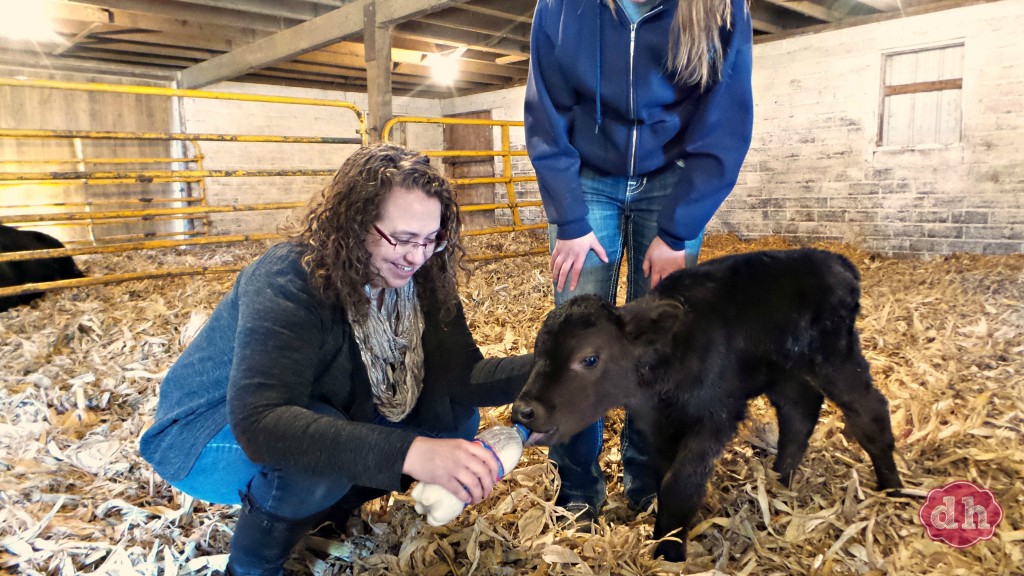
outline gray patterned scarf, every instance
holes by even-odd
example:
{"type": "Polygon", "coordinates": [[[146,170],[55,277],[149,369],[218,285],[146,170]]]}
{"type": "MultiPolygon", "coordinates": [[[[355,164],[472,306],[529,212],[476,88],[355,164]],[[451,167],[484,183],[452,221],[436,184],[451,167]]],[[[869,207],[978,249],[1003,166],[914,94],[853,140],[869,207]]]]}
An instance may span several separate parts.
{"type": "Polygon", "coordinates": [[[349,317],[363,362],[368,372],[375,403],[379,412],[390,421],[399,422],[411,412],[417,401],[423,386],[423,364],[422,335],[424,323],[413,281],[398,289],[384,289],[384,303],[380,310],[370,286],[366,286],[367,295],[371,298],[370,309],[365,321],[358,322],[349,317]]]}

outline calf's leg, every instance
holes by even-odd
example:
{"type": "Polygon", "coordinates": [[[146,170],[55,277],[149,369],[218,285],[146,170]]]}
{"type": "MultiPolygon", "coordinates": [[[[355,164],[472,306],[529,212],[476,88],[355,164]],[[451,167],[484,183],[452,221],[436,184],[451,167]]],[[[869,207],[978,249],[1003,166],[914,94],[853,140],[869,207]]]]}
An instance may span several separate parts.
{"type": "Polygon", "coordinates": [[[695,422],[690,425],[692,432],[685,434],[679,443],[677,452],[662,480],[658,494],[658,506],[654,537],[659,540],[677,529],[682,529],[673,535],[679,542],[668,540],[659,543],[654,552],[655,558],[660,556],[669,561],[680,562],[686,560],[686,547],[687,533],[704,500],[707,483],[712,473],[714,463],[735,431],[735,426],[728,423],[695,422]]]}
{"type": "Polygon", "coordinates": [[[768,390],[767,395],[775,409],[779,428],[778,447],[773,469],[780,476],[779,480],[785,486],[789,486],[794,472],[804,457],[810,437],[817,423],[823,402],[824,396],[808,382],[806,375],[802,374],[788,375],[778,386],[768,390]]]}
{"type": "Polygon", "coordinates": [[[843,413],[848,430],[869,455],[876,473],[879,489],[897,489],[902,487],[893,456],[895,444],[892,432],[887,400],[872,383],[868,363],[858,351],[845,362],[832,366],[818,383],[827,398],[834,402],[843,413]]]}

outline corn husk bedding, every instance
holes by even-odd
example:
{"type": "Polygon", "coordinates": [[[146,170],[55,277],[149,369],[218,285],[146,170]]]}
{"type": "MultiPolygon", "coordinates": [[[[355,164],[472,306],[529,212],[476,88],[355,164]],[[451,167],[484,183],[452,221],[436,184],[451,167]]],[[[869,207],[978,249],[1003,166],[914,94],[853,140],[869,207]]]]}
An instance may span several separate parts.
{"type": "MultiPolygon", "coordinates": [[[[619,442],[622,414],[609,416],[602,464],[611,494],[593,534],[575,533],[565,512],[552,504],[558,482],[542,448],[528,448],[521,463],[484,503],[469,508],[449,526],[432,528],[413,510],[409,496],[400,494],[367,505],[341,538],[308,537],[287,566],[298,574],[538,575],[543,574],[734,574],[739,575],[1024,574],[1024,418],[1024,255],[998,256],[959,255],[925,260],[883,258],[842,244],[819,245],[845,254],[857,264],[863,276],[862,340],[877,384],[889,399],[900,469],[909,495],[890,499],[874,491],[874,473],[863,449],[844,435],[841,415],[827,405],[791,489],[782,488],[770,470],[777,434],[771,407],[760,399],[751,404],[750,417],[718,463],[689,546],[689,562],[676,564],[651,559],[653,510],[632,514],[622,499],[619,442]],[[1006,513],[993,538],[962,550],[929,540],[916,517],[926,492],[954,480],[969,480],[991,490],[1006,513]]],[[[197,502],[166,485],[137,454],[137,440],[153,416],[160,379],[233,281],[231,274],[158,280],[53,292],[36,303],[0,314],[0,571],[21,574],[204,574],[223,568],[237,508],[197,502]]],[[[473,264],[462,291],[471,327],[486,355],[529,352],[538,327],[553,303],[545,255],[473,264]]],[[[78,262],[88,274],[189,265],[221,265],[248,262],[266,246],[166,251],[78,262]]],[[[706,240],[703,259],[747,250],[793,247],[778,238],[745,241],[718,234],[706,240]]],[[[527,234],[506,239],[470,238],[470,250],[513,251],[544,242],[542,237],[527,234]]],[[[484,412],[483,427],[508,422],[508,406],[484,412]]]]}

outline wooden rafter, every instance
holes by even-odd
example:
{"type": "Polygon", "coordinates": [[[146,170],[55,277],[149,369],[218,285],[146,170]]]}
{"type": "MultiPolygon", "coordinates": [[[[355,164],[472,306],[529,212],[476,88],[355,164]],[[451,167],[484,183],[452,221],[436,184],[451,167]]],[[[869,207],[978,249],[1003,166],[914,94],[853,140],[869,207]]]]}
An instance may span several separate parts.
{"type": "MultiPolygon", "coordinates": [[[[0,59],[6,63],[40,61],[44,67],[82,69],[90,57],[99,69],[110,70],[119,64],[129,73],[152,78],[171,71],[182,73],[183,86],[199,87],[219,80],[240,79],[296,85],[366,89],[367,65],[364,46],[364,9],[373,3],[380,23],[390,30],[390,75],[395,93],[440,96],[460,95],[523,84],[528,72],[530,27],[537,0],[65,0],[53,3],[55,30],[65,41],[37,46],[44,53],[35,55],[36,46],[0,40],[0,59]],[[430,77],[431,70],[424,62],[427,55],[461,50],[459,81],[450,87],[437,86],[430,77]]],[[[749,0],[758,43],[804,33],[828,30],[991,0],[749,0]]]]}

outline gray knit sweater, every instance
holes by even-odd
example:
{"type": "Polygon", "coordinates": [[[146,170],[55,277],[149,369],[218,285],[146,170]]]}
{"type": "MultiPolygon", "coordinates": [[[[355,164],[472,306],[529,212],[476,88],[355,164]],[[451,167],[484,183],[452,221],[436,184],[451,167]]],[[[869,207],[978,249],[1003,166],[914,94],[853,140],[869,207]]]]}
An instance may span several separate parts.
{"type": "MultiPolygon", "coordinates": [[[[207,323],[169,371],[162,384],[155,421],[140,440],[141,453],[167,481],[185,477],[208,441],[228,423],[243,449],[253,462],[320,475],[335,475],[353,484],[392,490],[400,488],[401,468],[416,433],[407,428],[373,424],[376,414],[368,378],[345,314],[330,309],[308,284],[308,275],[300,261],[303,250],[292,243],[277,244],[240,273],[233,288],[218,305],[207,323]],[[321,416],[305,408],[312,401],[324,402],[348,416],[349,420],[321,416]]],[[[425,383],[415,408],[402,424],[432,432],[452,431],[478,407],[510,403],[526,381],[533,355],[484,359],[472,338],[460,304],[456,316],[445,323],[431,304],[422,302],[425,324],[423,339],[425,383]]]]}

